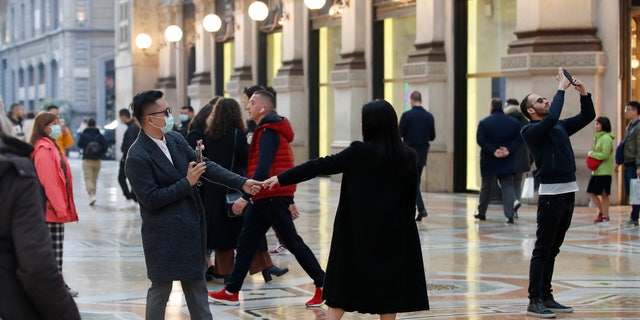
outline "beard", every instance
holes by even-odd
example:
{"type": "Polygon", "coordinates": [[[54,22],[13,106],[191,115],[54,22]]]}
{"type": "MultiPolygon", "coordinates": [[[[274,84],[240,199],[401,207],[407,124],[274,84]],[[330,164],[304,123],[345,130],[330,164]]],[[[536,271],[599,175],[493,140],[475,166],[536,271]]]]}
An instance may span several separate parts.
{"type": "Polygon", "coordinates": [[[545,108],[547,107],[542,107],[544,108],[534,108],[536,115],[540,117],[545,117],[548,113],[548,109],[545,108]]]}

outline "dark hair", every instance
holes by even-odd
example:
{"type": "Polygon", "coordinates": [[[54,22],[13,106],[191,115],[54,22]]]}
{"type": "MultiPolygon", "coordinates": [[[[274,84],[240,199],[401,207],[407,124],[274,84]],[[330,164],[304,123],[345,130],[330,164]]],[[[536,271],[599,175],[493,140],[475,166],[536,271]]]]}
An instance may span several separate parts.
{"type": "Polygon", "coordinates": [[[29,119],[34,119],[35,117],[35,116],[34,112],[29,112],[26,114],[26,118],[29,119]]]}
{"type": "Polygon", "coordinates": [[[55,114],[48,112],[42,112],[35,117],[34,122],[32,134],[29,140],[30,144],[35,144],[41,137],[46,137],[52,140],[45,131],[45,128],[50,124],[59,119],[55,114]]]}
{"type": "Polygon", "coordinates": [[[510,98],[506,100],[506,103],[510,105],[513,105],[518,106],[520,104],[518,100],[514,98],[510,98]]]}
{"type": "Polygon", "coordinates": [[[195,129],[201,129],[205,130],[207,127],[207,119],[211,113],[214,107],[210,104],[205,104],[188,124],[188,132],[190,132],[195,129]]]}
{"type": "Polygon", "coordinates": [[[629,106],[635,109],[636,111],[636,113],[640,113],[640,103],[637,101],[632,101],[634,100],[630,101],[629,101],[626,106],[629,106]]]}
{"type": "Polygon", "coordinates": [[[269,91],[265,90],[259,90],[255,92],[254,91],[253,95],[257,95],[263,98],[270,109],[270,111],[273,111],[276,107],[275,101],[275,97],[269,91]]]}
{"type": "Polygon", "coordinates": [[[531,94],[532,93],[530,93],[526,95],[520,103],[520,109],[523,114],[524,115],[530,120],[531,118],[527,110],[530,106],[528,104],[528,99],[531,94]]]}
{"type": "Polygon", "coordinates": [[[256,92],[262,90],[266,90],[266,88],[264,86],[260,85],[252,85],[254,86],[246,87],[245,87],[243,92],[247,98],[249,98],[256,92]]]}
{"type": "Polygon", "coordinates": [[[149,107],[155,104],[157,100],[161,99],[163,96],[163,92],[155,90],[149,90],[138,93],[134,96],[130,105],[130,108],[133,112],[134,117],[136,118],[141,125],[144,123],[143,118],[146,114],[149,107]]]}
{"type": "Polygon", "coordinates": [[[215,96],[207,103],[213,106],[215,105],[218,100],[218,99],[223,98],[219,96],[215,96]]]}
{"type": "Polygon", "coordinates": [[[421,93],[418,91],[413,91],[410,95],[410,99],[417,102],[422,102],[421,93]]]}
{"type": "Polygon", "coordinates": [[[190,112],[194,112],[194,111],[193,107],[192,107],[188,105],[186,106],[181,107],[181,110],[185,110],[185,109],[189,111],[190,112]]]}
{"type": "Polygon", "coordinates": [[[128,109],[124,108],[123,108],[119,110],[119,116],[124,116],[128,118],[131,118],[131,114],[128,109]]]}
{"type": "Polygon", "coordinates": [[[611,124],[610,120],[607,117],[601,116],[596,119],[596,120],[601,126],[602,131],[611,133],[611,124]]]}
{"type": "Polygon", "coordinates": [[[47,111],[51,111],[53,109],[59,110],[59,107],[56,105],[51,105],[46,108],[47,111]]]}
{"type": "Polygon", "coordinates": [[[90,127],[96,127],[96,120],[92,118],[89,118],[87,121],[87,126],[90,127]]]}
{"type": "Polygon", "coordinates": [[[503,107],[502,99],[499,97],[493,97],[491,100],[491,104],[493,112],[494,111],[501,111],[503,110],[502,106],[503,107]]]}
{"type": "Polygon", "coordinates": [[[399,131],[396,112],[389,102],[380,99],[369,102],[362,107],[362,127],[363,141],[377,146],[378,159],[388,159],[393,163],[397,164],[395,167],[399,174],[407,174],[411,168],[415,168],[415,163],[410,162],[413,158],[415,162],[415,153],[402,142],[399,131]]]}
{"type": "Polygon", "coordinates": [[[208,123],[206,134],[215,139],[219,139],[225,135],[225,133],[232,129],[238,128],[244,132],[246,131],[242,117],[240,106],[235,99],[227,98],[220,98],[214,107],[213,114],[208,123]]]}
{"type": "Polygon", "coordinates": [[[21,103],[12,103],[10,107],[10,112],[14,112],[12,111],[16,109],[19,107],[24,105],[21,103]]]}

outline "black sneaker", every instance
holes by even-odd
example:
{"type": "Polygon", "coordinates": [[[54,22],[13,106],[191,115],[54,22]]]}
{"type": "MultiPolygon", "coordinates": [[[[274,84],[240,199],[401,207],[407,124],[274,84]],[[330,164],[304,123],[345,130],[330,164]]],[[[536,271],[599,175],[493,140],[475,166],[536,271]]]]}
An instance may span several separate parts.
{"type": "Polygon", "coordinates": [[[515,223],[514,218],[507,218],[506,221],[507,224],[513,224],[515,223]]]}
{"type": "Polygon", "coordinates": [[[555,318],[555,313],[552,311],[546,308],[542,301],[538,298],[533,298],[535,299],[530,299],[530,302],[527,308],[527,310],[526,314],[529,316],[537,317],[542,318],[555,318]]]}
{"type": "Polygon", "coordinates": [[[473,215],[474,217],[474,218],[478,219],[482,221],[485,221],[486,220],[486,216],[483,214],[481,214],[477,211],[475,211],[473,215]]]}
{"type": "Polygon", "coordinates": [[[542,301],[545,307],[553,312],[558,313],[572,313],[574,308],[566,306],[559,303],[552,298],[551,299],[543,300],[542,301]]]}

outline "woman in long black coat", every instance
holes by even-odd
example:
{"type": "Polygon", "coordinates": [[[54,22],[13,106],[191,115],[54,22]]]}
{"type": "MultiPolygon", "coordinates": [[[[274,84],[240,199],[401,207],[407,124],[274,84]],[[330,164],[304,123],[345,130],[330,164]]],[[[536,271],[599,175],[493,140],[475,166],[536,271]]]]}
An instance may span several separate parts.
{"type": "Polygon", "coordinates": [[[329,307],[328,320],[340,319],[345,311],[379,314],[381,319],[394,319],[397,312],[409,312],[429,309],[425,276],[419,237],[414,218],[417,175],[415,153],[400,140],[396,114],[392,106],[384,100],[377,100],[364,105],[362,111],[362,127],[364,142],[354,142],[340,153],[306,162],[265,181],[264,186],[271,187],[277,184],[288,185],[308,180],[320,175],[343,173],[339,204],[335,217],[333,235],[325,280],[323,297],[329,307]]]}
{"type": "MultiPolygon", "coordinates": [[[[204,146],[203,155],[227,169],[242,176],[246,176],[249,147],[246,138],[246,134],[239,105],[234,99],[220,98],[216,103],[208,119],[203,142],[204,146]]],[[[213,273],[217,276],[227,276],[231,274],[234,264],[234,250],[237,246],[238,239],[243,222],[243,217],[228,217],[226,210],[226,194],[234,192],[221,185],[205,182],[204,187],[203,204],[207,213],[207,248],[215,250],[215,260],[213,273]]],[[[262,271],[265,282],[271,281],[273,275],[280,276],[286,273],[288,269],[275,267],[267,251],[266,237],[263,239],[252,262],[250,275],[262,271]]]]}

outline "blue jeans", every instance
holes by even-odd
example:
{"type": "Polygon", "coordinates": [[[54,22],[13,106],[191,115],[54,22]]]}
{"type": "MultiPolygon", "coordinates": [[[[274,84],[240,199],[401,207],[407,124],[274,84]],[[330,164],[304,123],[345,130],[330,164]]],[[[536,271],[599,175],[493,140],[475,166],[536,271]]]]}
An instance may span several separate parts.
{"type": "Polygon", "coordinates": [[[548,299],[553,298],[551,283],[554,270],[555,260],[559,252],[567,231],[571,223],[575,202],[575,192],[556,195],[541,195],[538,200],[537,221],[536,240],[530,261],[529,282],[529,286],[528,291],[530,299],[537,298],[548,299]]]}
{"type": "MultiPolygon", "coordinates": [[[[639,178],[636,173],[637,167],[634,165],[630,165],[624,164],[624,181],[625,191],[627,195],[629,195],[630,189],[630,183],[631,179],[639,178]]],[[[639,217],[640,209],[640,205],[632,205],[631,220],[638,221],[639,217]]]]}

